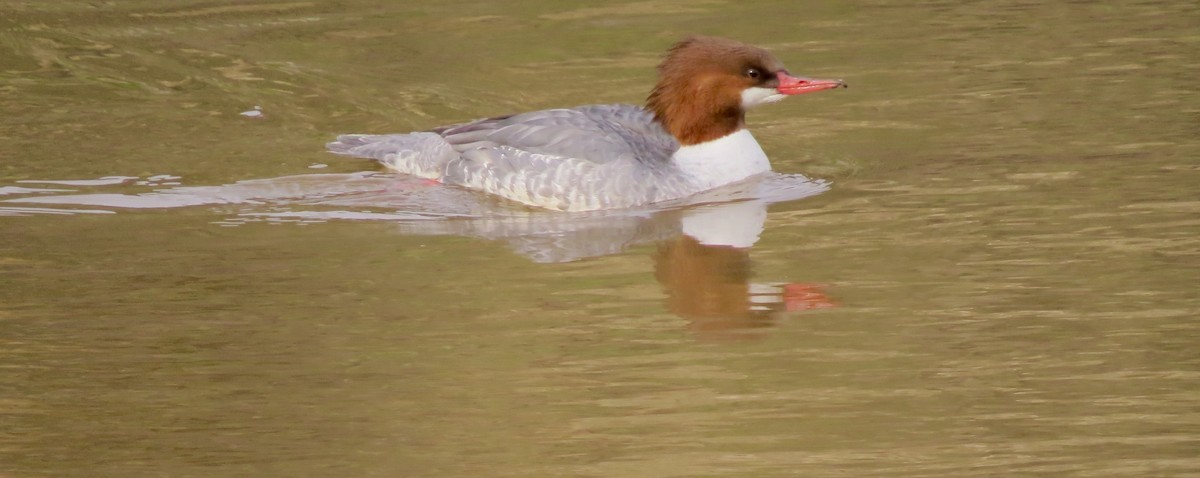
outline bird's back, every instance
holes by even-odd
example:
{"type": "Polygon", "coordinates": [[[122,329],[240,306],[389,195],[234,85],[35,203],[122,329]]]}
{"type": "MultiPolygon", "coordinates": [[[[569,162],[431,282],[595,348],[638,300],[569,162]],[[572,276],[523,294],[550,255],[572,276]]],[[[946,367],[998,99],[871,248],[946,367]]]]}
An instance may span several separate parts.
{"type": "Polygon", "coordinates": [[[670,157],[680,147],[675,139],[663,130],[647,110],[634,105],[592,105],[568,109],[554,109],[485,119],[439,128],[426,132],[397,135],[343,135],[327,147],[334,153],[374,159],[395,170],[491,193],[531,205],[563,210],[587,210],[630,206],[662,200],[680,181],[664,173],[672,167],[670,157]]]}

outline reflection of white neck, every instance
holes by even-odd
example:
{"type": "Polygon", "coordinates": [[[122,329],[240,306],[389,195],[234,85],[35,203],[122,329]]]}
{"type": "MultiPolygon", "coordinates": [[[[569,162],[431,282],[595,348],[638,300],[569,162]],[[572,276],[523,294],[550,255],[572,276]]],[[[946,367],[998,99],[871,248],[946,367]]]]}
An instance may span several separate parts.
{"type": "Polygon", "coordinates": [[[752,176],[770,171],[770,162],[756,140],[748,130],[743,129],[720,138],[703,143],[684,146],[677,150],[672,158],[676,165],[703,190],[742,180],[752,176]]]}
{"type": "Polygon", "coordinates": [[[755,244],[763,230],[767,211],[767,204],[759,199],[708,206],[687,210],[682,220],[683,233],[706,245],[722,245],[740,248],[749,248],[755,244]]]}

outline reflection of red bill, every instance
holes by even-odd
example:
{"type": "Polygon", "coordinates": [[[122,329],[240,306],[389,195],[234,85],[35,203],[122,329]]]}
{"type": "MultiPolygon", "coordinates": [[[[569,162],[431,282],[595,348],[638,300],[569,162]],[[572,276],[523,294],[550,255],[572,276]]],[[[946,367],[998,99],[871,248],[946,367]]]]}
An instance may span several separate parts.
{"type": "Polygon", "coordinates": [[[838,306],[824,292],[821,285],[817,284],[801,283],[791,283],[783,286],[783,300],[786,310],[790,312],[795,311],[800,311],[824,308],[830,308],[838,306]]]}

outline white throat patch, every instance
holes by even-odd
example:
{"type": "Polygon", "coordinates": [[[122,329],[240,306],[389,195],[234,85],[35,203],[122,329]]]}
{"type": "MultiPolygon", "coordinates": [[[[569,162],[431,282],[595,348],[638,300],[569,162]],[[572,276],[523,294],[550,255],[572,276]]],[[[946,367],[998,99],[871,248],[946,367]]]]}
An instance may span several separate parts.
{"type": "Polygon", "coordinates": [[[786,95],[780,94],[775,88],[751,87],[743,90],[741,94],[741,105],[743,109],[748,109],[762,104],[778,102],[786,98],[786,95]]]}

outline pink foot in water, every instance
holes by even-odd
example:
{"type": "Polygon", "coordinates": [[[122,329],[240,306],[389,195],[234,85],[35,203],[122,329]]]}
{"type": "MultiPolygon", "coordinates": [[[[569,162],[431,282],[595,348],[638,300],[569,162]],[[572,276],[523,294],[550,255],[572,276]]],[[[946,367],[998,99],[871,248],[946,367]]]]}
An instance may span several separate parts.
{"type": "Polygon", "coordinates": [[[404,181],[399,181],[390,183],[381,191],[403,191],[415,189],[443,185],[440,181],[433,179],[421,179],[404,181]]]}

